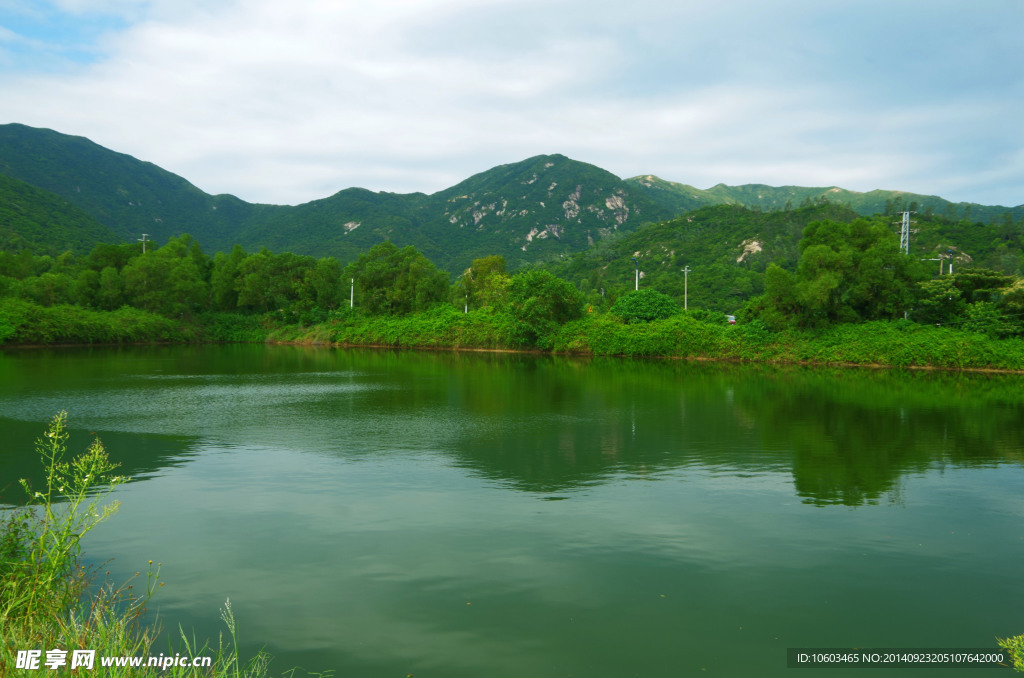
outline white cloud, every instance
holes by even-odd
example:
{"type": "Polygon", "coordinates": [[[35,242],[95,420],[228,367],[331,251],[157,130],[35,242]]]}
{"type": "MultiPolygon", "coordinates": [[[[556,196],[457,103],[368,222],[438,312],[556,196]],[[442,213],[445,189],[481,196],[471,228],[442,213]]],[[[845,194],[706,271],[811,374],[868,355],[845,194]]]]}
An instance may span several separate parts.
{"type": "Polygon", "coordinates": [[[881,50],[894,31],[890,20],[907,15],[909,3],[866,4],[656,2],[619,3],[405,0],[376,3],[248,0],[218,4],[164,0],[58,0],[67,12],[120,16],[131,25],[99,39],[100,59],[55,73],[6,72],[0,118],[82,135],[179,173],[209,192],[232,192],[250,201],[292,203],[315,199],[352,185],[392,191],[438,191],[478,171],[541,153],[561,152],[624,176],[647,173],[702,187],[721,182],[834,185],[860,190],[883,187],[934,193],[944,189],[952,200],[980,195],[1020,204],[1024,170],[1014,153],[1024,142],[1012,113],[1022,105],[1021,75],[995,59],[1014,38],[999,26],[1024,15],[1014,4],[990,3],[1004,18],[940,5],[928,28],[948,27],[970,14],[968,26],[992,29],[985,35],[964,34],[948,52],[974,51],[972,77],[953,70],[949,56],[928,53],[949,40],[919,37],[916,50],[881,50]],[[1001,143],[1017,160],[994,169],[990,150],[1001,143]],[[922,67],[930,59],[958,82],[956,90],[922,67]],[[896,96],[910,75],[917,89],[896,96]],[[982,186],[973,177],[987,177],[994,185],[982,186]]]}

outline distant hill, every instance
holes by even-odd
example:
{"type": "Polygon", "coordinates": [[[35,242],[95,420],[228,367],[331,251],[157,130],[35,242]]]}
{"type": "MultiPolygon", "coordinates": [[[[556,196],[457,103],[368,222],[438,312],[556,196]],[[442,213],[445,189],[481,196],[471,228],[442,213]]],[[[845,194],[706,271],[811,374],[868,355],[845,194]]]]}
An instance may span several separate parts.
{"type": "Polygon", "coordinates": [[[453,187],[430,196],[435,212],[424,225],[435,240],[449,242],[455,249],[469,253],[470,258],[502,253],[513,267],[564,254],[583,250],[619,231],[629,232],[644,224],[672,217],[675,213],[607,171],[560,155],[542,155],[516,163],[500,166],[474,176],[453,187]]]}
{"type": "MultiPolygon", "coordinates": [[[[770,262],[792,270],[799,259],[799,243],[807,224],[826,219],[847,223],[863,217],[847,205],[823,202],[788,210],[754,210],[738,205],[712,205],[693,210],[678,218],[642,227],[636,231],[610,238],[585,251],[544,263],[543,267],[592,295],[603,292],[613,297],[634,288],[638,267],[641,287],[654,288],[677,299],[681,305],[687,297],[690,306],[734,313],[751,297],[763,292],[765,270],[770,262]]],[[[937,273],[941,256],[944,270],[948,272],[950,251],[957,266],[974,266],[1017,275],[1024,273],[1024,222],[989,224],[953,222],[942,217],[919,217],[911,222],[910,256],[922,260],[922,266],[937,273]]],[[[876,221],[890,225],[895,237],[900,228],[897,217],[875,216],[876,221]]]]}
{"type": "Polygon", "coordinates": [[[442,268],[460,273],[474,258],[499,253],[513,266],[585,248],[618,229],[632,230],[643,222],[668,218],[673,214],[604,170],[559,155],[539,156],[479,173],[455,186],[432,195],[379,193],[352,187],[325,199],[261,214],[246,222],[237,235],[241,244],[322,256],[328,254],[350,261],[376,243],[388,238],[400,246],[413,244],[442,268]]]}
{"type": "Polygon", "coordinates": [[[654,288],[683,302],[685,291],[691,306],[732,312],[749,298],[763,291],[763,273],[768,264],[773,262],[791,269],[799,258],[798,244],[806,225],[826,218],[849,223],[860,216],[847,206],[824,203],[791,210],[756,211],[737,205],[713,205],[700,208],[675,219],[650,225],[569,257],[545,264],[545,268],[585,290],[617,294],[634,287],[637,266],[641,275],[640,286],[654,288]],[[684,291],[684,266],[690,269],[688,289],[684,291]]]}
{"type": "MultiPolygon", "coordinates": [[[[144,161],[104,148],[84,138],[18,124],[0,125],[0,174],[61,198],[93,221],[75,226],[84,232],[78,239],[58,229],[35,230],[0,216],[0,231],[46,247],[85,247],[100,236],[135,242],[144,232],[159,244],[180,233],[191,233],[207,251],[228,250],[236,243],[253,252],[261,247],[316,256],[335,256],[347,263],[376,243],[388,238],[400,246],[415,245],[439,266],[457,275],[476,257],[501,253],[512,268],[565,257],[649,225],[707,205],[745,205],[773,211],[813,204],[825,198],[864,214],[912,207],[974,220],[1024,219],[1024,206],[1010,209],[977,205],[955,206],[940,198],[881,191],[859,194],[839,189],[721,185],[705,190],[646,176],[623,180],[603,169],[559,155],[544,155],[487,170],[437,194],[395,194],[350,187],[326,198],[295,206],[252,204],[229,195],[210,196],[179,176],[144,161]],[[101,236],[96,223],[108,229],[101,236]]],[[[9,215],[15,201],[0,194],[9,215]]],[[[16,202],[27,210],[24,197],[16,202]]],[[[39,193],[42,202],[54,200],[39,193]]]]}
{"type": "Polygon", "coordinates": [[[119,241],[121,237],[81,209],[55,194],[10,177],[0,175],[0,249],[12,251],[27,249],[35,253],[56,255],[66,251],[82,254],[86,253],[99,243],[119,241]]]}
{"type": "Polygon", "coordinates": [[[0,125],[0,173],[54,193],[77,206],[127,241],[133,241],[146,232],[158,243],[185,232],[191,233],[205,246],[216,248],[225,244],[230,249],[232,236],[238,225],[274,207],[249,204],[232,196],[210,196],[184,179],[157,166],[102,147],[83,137],[65,135],[48,129],[38,129],[18,124],[0,125]]]}
{"type": "Polygon", "coordinates": [[[726,204],[773,210],[790,209],[827,200],[848,206],[861,215],[914,211],[923,215],[988,223],[999,221],[1007,214],[1015,221],[1024,218],[1024,204],[1013,207],[989,206],[972,203],[953,203],[938,196],[917,194],[891,190],[875,190],[867,192],[856,192],[837,187],[815,188],[790,186],[776,187],[759,184],[729,186],[722,184],[703,190],[687,185],[664,180],[652,175],[632,177],[624,181],[640,188],[660,204],[679,213],[709,205],[726,204]]]}

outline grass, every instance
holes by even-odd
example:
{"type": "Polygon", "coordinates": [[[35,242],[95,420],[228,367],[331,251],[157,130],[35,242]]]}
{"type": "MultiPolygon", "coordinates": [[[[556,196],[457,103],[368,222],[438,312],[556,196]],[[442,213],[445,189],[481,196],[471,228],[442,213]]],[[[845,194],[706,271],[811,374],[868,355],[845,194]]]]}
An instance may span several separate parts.
{"type": "MultiPolygon", "coordinates": [[[[118,504],[109,498],[116,487],[129,479],[114,474],[116,469],[98,438],[78,457],[66,461],[67,415],[63,411],[53,418],[44,436],[37,443],[36,450],[44,466],[45,485],[37,490],[26,481],[20,481],[29,498],[25,506],[0,510],[0,678],[44,672],[48,675],[101,675],[115,677],[200,676],[214,678],[263,678],[269,675],[270,656],[262,651],[245,663],[238,652],[236,619],[227,600],[221,614],[229,636],[220,635],[216,644],[198,641],[179,628],[176,648],[170,646],[163,657],[210,657],[209,667],[159,666],[101,666],[101,657],[148,657],[162,654],[153,647],[161,632],[159,621],[146,621],[146,606],[159,587],[160,564],[149,562],[144,583],[137,588],[132,581],[116,586],[108,582],[96,586],[94,574],[81,565],[81,538],[117,511],[118,504]],[[70,670],[73,650],[95,651],[94,670],[70,670]],[[18,668],[18,652],[40,650],[39,669],[18,668]],[[54,671],[45,666],[48,651],[56,649],[65,652],[66,664],[54,671]]],[[[294,676],[295,668],[282,675],[294,676]]],[[[141,580],[141,571],[132,580],[141,580]]]]}

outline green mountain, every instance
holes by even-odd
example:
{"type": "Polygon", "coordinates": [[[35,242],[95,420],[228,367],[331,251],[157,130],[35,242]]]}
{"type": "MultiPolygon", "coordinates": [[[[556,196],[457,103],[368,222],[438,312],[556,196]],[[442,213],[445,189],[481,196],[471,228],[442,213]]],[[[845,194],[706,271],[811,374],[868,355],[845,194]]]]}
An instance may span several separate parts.
{"type": "MultiPolygon", "coordinates": [[[[487,170],[437,194],[395,194],[350,187],[326,198],[295,206],[254,205],[230,195],[208,195],[182,178],[156,166],[104,148],[86,139],[18,124],[0,125],[0,175],[42,190],[37,199],[49,205],[57,197],[93,220],[59,230],[50,219],[45,231],[16,220],[17,209],[26,210],[27,198],[4,198],[0,229],[11,238],[47,248],[83,248],[101,238],[134,242],[144,233],[159,244],[181,233],[191,233],[207,252],[228,250],[236,243],[253,252],[261,247],[321,257],[334,256],[346,263],[385,238],[399,246],[414,245],[439,266],[457,274],[475,258],[500,253],[512,268],[561,259],[617,239],[647,224],[660,222],[706,205],[740,205],[778,211],[828,200],[862,214],[907,209],[1009,223],[1024,218],[1024,205],[1011,209],[976,205],[955,206],[940,198],[882,191],[859,194],[841,189],[720,185],[704,190],[647,176],[623,180],[602,169],[558,155],[544,155],[487,170]],[[70,235],[81,228],[81,237],[70,235]]],[[[70,216],[57,221],[70,225],[70,216]]]]}
{"type": "Polygon", "coordinates": [[[652,287],[683,302],[686,296],[690,307],[718,309],[725,313],[732,313],[749,298],[763,291],[763,273],[769,262],[792,268],[799,258],[798,243],[806,226],[811,222],[826,219],[849,222],[860,216],[846,206],[823,203],[792,210],[757,211],[736,205],[715,205],[700,208],[675,219],[651,225],[602,243],[586,251],[544,265],[551,272],[576,284],[582,290],[614,297],[634,287],[638,268],[641,287],[652,287]],[[683,269],[688,267],[690,272],[684,275],[683,269]]]}
{"type": "Polygon", "coordinates": [[[149,163],[107,149],[83,138],[17,124],[0,125],[0,173],[54,193],[82,209],[126,240],[134,241],[144,232],[159,243],[184,232],[191,233],[205,246],[216,248],[226,243],[228,248],[237,225],[270,208],[246,203],[232,196],[210,196],[180,177],[149,163]]]}
{"type": "Polygon", "coordinates": [[[1024,219],[1024,205],[1012,207],[982,205],[975,203],[954,203],[937,196],[886,190],[858,192],[837,187],[817,188],[789,186],[775,187],[759,184],[732,186],[721,184],[703,190],[684,184],[667,181],[651,175],[628,178],[625,183],[637,186],[654,200],[677,213],[708,205],[725,204],[772,210],[782,210],[825,201],[846,205],[862,215],[891,214],[903,211],[912,211],[927,216],[938,216],[953,220],[961,219],[986,223],[998,222],[1008,213],[1013,220],[1024,219]]]}
{"type": "Polygon", "coordinates": [[[459,251],[468,253],[468,259],[497,253],[503,255],[512,267],[583,250],[619,231],[629,232],[644,224],[669,218],[675,214],[606,170],[559,155],[542,155],[516,163],[500,166],[474,176],[453,187],[430,196],[435,211],[423,227],[437,241],[445,241],[459,251]]]}
{"type": "Polygon", "coordinates": [[[228,250],[236,243],[252,250],[262,247],[318,256],[333,256],[348,262],[376,243],[388,238],[400,246],[414,245],[443,268],[462,271],[474,257],[501,253],[513,266],[580,249],[620,229],[631,230],[643,222],[673,217],[674,213],[615,176],[599,168],[558,155],[540,156],[477,174],[454,187],[432,195],[379,193],[351,187],[325,199],[294,206],[252,205],[230,195],[210,196],[176,175],[132,157],[105,149],[89,140],[16,124],[0,126],[0,173],[55,193],[84,210],[125,240],[134,241],[144,232],[158,242],[188,231],[208,250],[228,250]]]}
{"type": "MultiPolygon", "coordinates": [[[[693,210],[678,218],[650,225],[606,240],[585,251],[544,264],[544,268],[590,294],[593,305],[602,305],[601,293],[613,298],[635,287],[638,269],[641,287],[651,287],[691,306],[733,313],[749,299],[763,291],[765,270],[770,262],[792,270],[799,259],[799,243],[808,224],[826,219],[848,223],[862,216],[845,204],[822,202],[788,210],[754,210],[738,205],[712,205],[693,210]]],[[[1024,270],[1024,222],[1001,221],[997,224],[953,222],[942,217],[919,217],[911,222],[910,256],[922,260],[922,267],[938,272],[940,258],[945,272],[949,270],[950,252],[957,267],[974,266],[1019,276],[1024,270]]],[[[901,228],[898,217],[874,216],[875,220],[891,228],[895,237],[901,228]]]]}
{"type": "Polygon", "coordinates": [[[99,243],[117,241],[120,237],[80,208],[52,193],[13,178],[0,175],[0,249],[11,251],[27,249],[35,253],[57,255],[67,250],[83,255],[99,243]]]}

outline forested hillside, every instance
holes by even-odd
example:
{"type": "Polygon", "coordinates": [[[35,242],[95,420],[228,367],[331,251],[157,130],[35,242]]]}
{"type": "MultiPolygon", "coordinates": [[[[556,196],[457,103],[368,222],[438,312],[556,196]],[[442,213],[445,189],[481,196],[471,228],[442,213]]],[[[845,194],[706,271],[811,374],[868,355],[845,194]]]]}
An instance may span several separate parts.
{"type": "MultiPolygon", "coordinates": [[[[545,155],[489,169],[436,194],[396,194],[349,187],[327,198],[295,206],[254,205],[229,195],[210,196],[184,179],[154,165],[101,147],[90,140],[17,124],[0,125],[0,175],[23,182],[75,206],[80,212],[55,211],[52,197],[37,196],[50,205],[37,210],[27,205],[23,187],[19,199],[0,197],[6,215],[0,223],[10,248],[27,247],[37,252],[66,246],[77,251],[101,239],[134,242],[145,233],[159,245],[187,232],[208,252],[228,252],[237,243],[252,252],[262,247],[317,257],[332,256],[347,264],[377,243],[388,240],[400,247],[413,245],[442,269],[458,274],[475,258],[502,255],[511,270],[574,255],[592,246],[610,245],[630,232],[707,205],[747,205],[765,212],[795,212],[826,200],[863,215],[914,209],[921,220],[952,225],[987,223],[1011,230],[1024,216],[1024,206],[1009,208],[974,205],[953,205],[939,198],[883,190],[860,194],[840,189],[721,185],[704,190],[643,175],[624,181],[602,169],[558,155],[545,155]],[[97,223],[108,229],[100,237],[97,223]]],[[[720,287],[737,284],[737,300],[750,289],[744,282],[722,279],[720,287]]],[[[1011,268],[1012,251],[1003,251],[1002,271],[1011,268]]]]}
{"type": "Polygon", "coordinates": [[[651,225],[602,243],[586,251],[545,265],[548,270],[575,283],[589,295],[592,302],[602,306],[601,293],[613,299],[635,286],[638,266],[641,287],[653,288],[683,303],[686,296],[690,307],[715,309],[725,313],[733,313],[751,297],[763,291],[763,274],[770,261],[792,269],[798,257],[797,245],[806,226],[813,221],[829,218],[849,222],[859,216],[848,208],[827,203],[788,211],[760,212],[737,206],[704,207],[677,219],[651,225]],[[689,267],[690,273],[684,276],[683,267],[689,267]]]}
{"type": "Polygon", "coordinates": [[[1024,204],[1012,207],[982,205],[974,203],[954,203],[934,195],[924,195],[895,190],[877,190],[858,192],[836,187],[807,187],[789,186],[775,187],[759,184],[732,186],[721,184],[703,190],[684,184],[664,180],[651,175],[628,178],[627,183],[636,185],[661,204],[679,213],[703,206],[723,204],[766,210],[785,210],[825,201],[845,205],[861,215],[894,214],[903,211],[911,211],[929,218],[935,216],[955,221],[962,220],[988,223],[1001,221],[1008,215],[1013,220],[1024,219],[1024,204]]]}
{"type": "Polygon", "coordinates": [[[0,249],[13,251],[28,250],[36,253],[57,255],[66,251],[83,254],[102,242],[112,242],[120,239],[118,235],[83,210],[54,194],[21,181],[0,174],[0,249]]]}
{"type": "MultiPolygon", "coordinates": [[[[808,225],[823,219],[847,224],[863,218],[847,206],[825,202],[790,210],[764,211],[724,205],[697,209],[677,219],[655,224],[607,240],[586,251],[543,264],[546,269],[573,282],[588,295],[589,302],[602,308],[635,285],[638,267],[641,288],[651,287],[687,305],[734,314],[751,298],[764,292],[765,270],[773,263],[784,269],[795,270],[800,256],[799,244],[808,225]]],[[[925,272],[938,274],[940,261],[948,273],[951,260],[955,268],[978,267],[1018,276],[1024,269],[1024,220],[1015,223],[1007,217],[995,224],[950,221],[937,216],[923,217],[913,219],[910,246],[911,257],[925,272]]],[[[891,249],[898,249],[899,216],[880,215],[869,219],[876,227],[897,238],[891,249]]]]}
{"type": "Polygon", "coordinates": [[[344,189],[333,196],[294,207],[251,204],[229,195],[210,196],[180,177],[153,165],[106,149],[86,139],[14,124],[0,126],[0,173],[54,193],[77,206],[129,243],[146,233],[159,243],[188,232],[208,251],[228,251],[237,243],[250,250],[266,247],[319,257],[329,255],[348,262],[375,244],[388,239],[400,246],[413,245],[448,270],[462,270],[475,257],[498,251],[516,266],[561,253],[578,251],[610,234],[674,215],[638,190],[602,169],[558,155],[539,156],[482,172],[451,188],[432,195],[379,193],[357,188],[344,189]]]}

